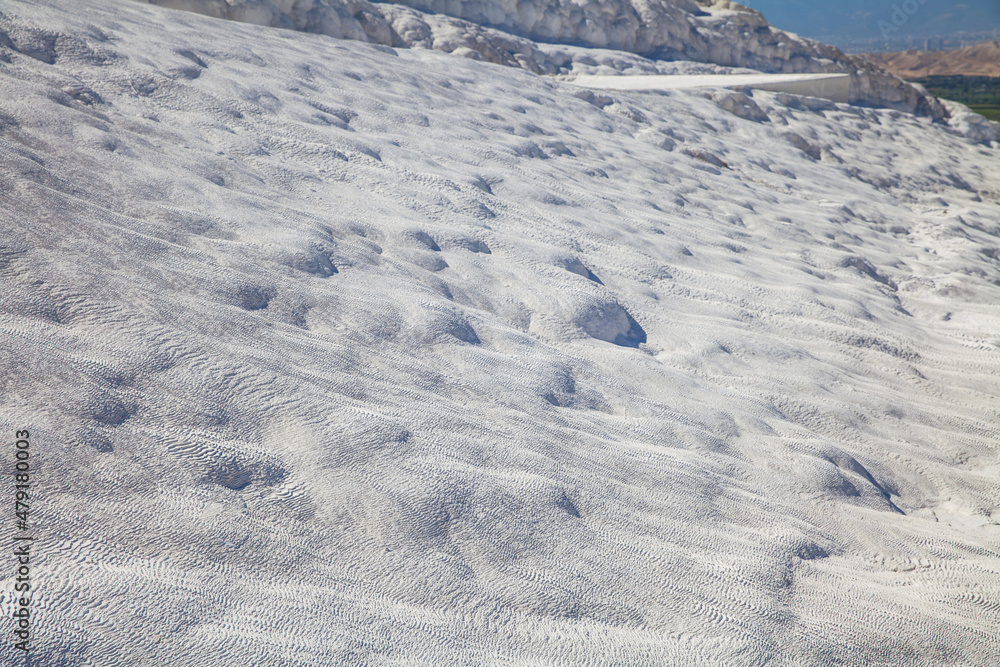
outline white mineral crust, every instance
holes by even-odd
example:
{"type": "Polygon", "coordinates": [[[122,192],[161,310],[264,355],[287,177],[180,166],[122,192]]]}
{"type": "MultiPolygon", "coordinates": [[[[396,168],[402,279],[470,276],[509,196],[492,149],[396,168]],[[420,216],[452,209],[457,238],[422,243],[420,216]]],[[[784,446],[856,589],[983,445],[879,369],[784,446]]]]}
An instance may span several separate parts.
{"type": "MultiPolygon", "coordinates": [[[[713,89],[620,92],[577,88],[557,78],[445,53],[258,25],[334,26],[329,3],[201,3],[200,14],[123,0],[8,2],[0,4],[0,433],[0,505],[12,511],[13,433],[30,429],[34,469],[30,523],[39,559],[32,569],[32,665],[65,667],[458,665],[983,667],[1000,663],[1000,411],[1000,153],[995,128],[954,105],[952,121],[783,93],[713,89]]],[[[357,36],[358,6],[396,27],[412,17],[414,41],[449,34],[485,50],[501,33],[528,58],[568,57],[564,74],[724,74],[719,63],[672,64],[616,50],[536,43],[527,28],[560,36],[593,18],[608,44],[629,38],[634,12],[664,10],[645,43],[683,37],[693,25],[737,36],[756,14],[683,5],[553,5],[551,16],[522,5],[454,5],[455,14],[499,8],[494,25],[523,25],[522,36],[407,7],[337,4],[341,36],[357,36]]],[[[0,555],[0,665],[25,664],[13,641],[14,559],[0,555]]],[[[3,514],[3,539],[13,536],[12,515],[3,514]]]]}

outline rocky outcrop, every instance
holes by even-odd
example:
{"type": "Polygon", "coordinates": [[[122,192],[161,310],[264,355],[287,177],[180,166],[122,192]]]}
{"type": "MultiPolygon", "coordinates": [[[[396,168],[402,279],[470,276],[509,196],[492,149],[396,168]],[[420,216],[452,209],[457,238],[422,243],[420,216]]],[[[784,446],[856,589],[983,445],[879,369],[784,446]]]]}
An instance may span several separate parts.
{"type": "Polygon", "coordinates": [[[991,121],[976,113],[966,106],[956,102],[945,100],[943,102],[950,116],[948,123],[952,130],[968,139],[971,143],[980,144],[988,144],[992,142],[1000,142],[1000,123],[991,121]]]}
{"type": "Polygon", "coordinates": [[[499,0],[403,0],[397,4],[367,2],[363,0],[147,0],[150,4],[183,9],[221,18],[402,47],[430,48],[546,74],[569,73],[581,54],[579,49],[545,49],[543,43],[629,52],[650,60],[683,60],[771,72],[798,73],[848,73],[852,75],[851,102],[893,108],[941,119],[948,115],[943,106],[934,98],[860,58],[845,55],[836,48],[775,29],[757,12],[729,0],[499,0]]]}
{"type": "Polygon", "coordinates": [[[560,59],[551,57],[541,52],[532,40],[445,14],[433,14],[398,4],[374,4],[361,0],[139,0],[155,5],[194,12],[218,18],[301,31],[397,47],[434,49],[494,63],[523,68],[538,74],[555,74],[561,71],[560,59]]]}

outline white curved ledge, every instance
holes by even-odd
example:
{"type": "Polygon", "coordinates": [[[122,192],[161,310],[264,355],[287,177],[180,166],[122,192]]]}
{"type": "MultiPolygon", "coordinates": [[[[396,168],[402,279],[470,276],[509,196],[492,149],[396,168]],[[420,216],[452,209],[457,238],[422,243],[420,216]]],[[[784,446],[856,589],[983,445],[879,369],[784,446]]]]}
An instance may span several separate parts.
{"type": "Polygon", "coordinates": [[[762,74],[610,76],[580,76],[566,83],[582,87],[606,90],[631,91],[658,91],[699,88],[749,88],[822,98],[841,103],[848,103],[852,76],[848,74],[762,74]]]}

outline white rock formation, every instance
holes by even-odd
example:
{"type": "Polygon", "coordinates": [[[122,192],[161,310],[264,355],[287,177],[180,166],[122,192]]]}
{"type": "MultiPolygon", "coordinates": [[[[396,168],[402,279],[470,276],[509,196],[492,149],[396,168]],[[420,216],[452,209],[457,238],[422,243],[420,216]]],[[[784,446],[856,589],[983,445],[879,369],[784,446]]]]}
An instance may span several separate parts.
{"type": "Polygon", "coordinates": [[[835,48],[777,30],[758,13],[728,0],[696,3],[692,0],[583,0],[409,0],[396,4],[346,0],[147,0],[152,4],[189,10],[217,17],[395,46],[433,48],[491,62],[521,67],[534,72],[551,74],[571,70],[574,51],[541,51],[536,43],[576,45],[629,52],[653,59],[685,60],[771,72],[798,73],[847,73],[853,76],[851,101],[909,111],[941,119],[946,114],[937,100],[858,57],[847,56],[835,48]]]}
{"type": "MultiPolygon", "coordinates": [[[[320,667],[517,665],[741,667],[976,667],[1000,664],[1000,427],[1000,147],[910,114],[778,93],[721,90],[621,93],[576,89],[555,78],[420,49],[401,49],[228,21],[122,0],[37,0],[0,4],[0,434],[0,538],[0,665],[22,667],[320,667]],[[15,586],[12,434],[30,429],[34,468],[27,533],[34,536],[30,662],[13,645],[15,586]]],[[[620,57],[594,51],[598,69],[620,57]]]]}
{"type": "Polygon", "coordinates": [[[941,100],[949,115],[948,125],[961,135],[967,137],[972,143],[987,143],[1000,141],[1000,123],[989,120],[962,104],[948,100],[941,100]]]}

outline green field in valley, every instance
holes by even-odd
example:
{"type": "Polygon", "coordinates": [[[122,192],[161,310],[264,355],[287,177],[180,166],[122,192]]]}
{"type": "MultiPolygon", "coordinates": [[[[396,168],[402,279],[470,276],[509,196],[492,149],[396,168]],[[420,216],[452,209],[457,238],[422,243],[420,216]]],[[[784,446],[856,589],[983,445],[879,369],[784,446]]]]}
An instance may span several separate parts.
{"type": "Polygon", "coordinates": [[[970,105],[970,108],[974,111],[987,118],[994,121],[1000,122],[1000,106],[976,105],[970,105]]]}
{"type": "Polygon", "coordinates": [[[938,97],[959,102],[968,106],[978,113],[994,121],[1000,121],[1000,77],[972,76],[932,76],[912,80],[927,88],[930,93],[938,97]]]}

